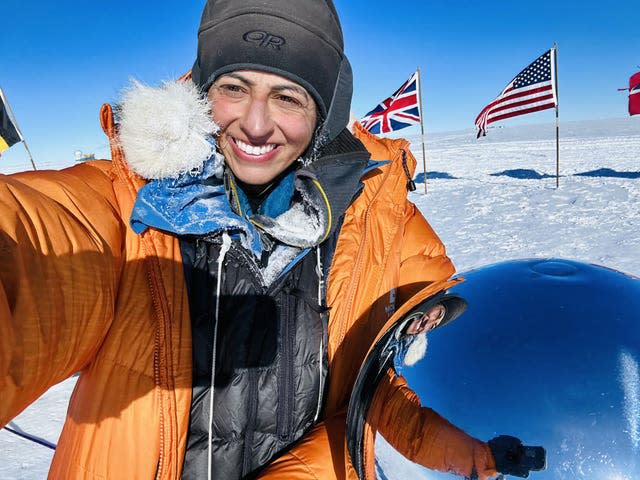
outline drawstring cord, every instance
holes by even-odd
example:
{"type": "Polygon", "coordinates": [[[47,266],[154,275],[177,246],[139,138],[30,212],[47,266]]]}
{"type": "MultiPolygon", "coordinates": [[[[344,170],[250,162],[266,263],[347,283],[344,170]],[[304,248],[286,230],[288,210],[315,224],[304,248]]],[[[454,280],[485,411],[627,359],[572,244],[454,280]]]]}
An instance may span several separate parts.
{"type": "MultiPolygon", "coordinates": [[[[324,333],[322,333],[320,341],[319,354],[319,384],[316,415],[315,413],[314,422],[317,422],[320,414],[322,404],[323,382],[323,365],[324,337],[324,333]]],[[[324,309],[323,295],[324,287],[324,279],[323,268],[321,258],[321,249],[319,245],[316,248],[316,254],[318,282],[318,307],[324,309]]],[[[322,332],[324,332],[324,328],[322,328],[322,332]]]]}
{"type": "Polygon", "coordinates": [[[323,305],[323,301],[324,279],[323,268],[322,264],[321,255],[321,249],[319,244],[316,248],[317,273],[319,281],[318,282],[318,304],[321,308],[323,305]]]}
{"type": "Polygon", "coordinates": [[[215,377],[217,342],[217,332],[218,328],[221,290],[222,280],[222,268],[224,259],[231,246],[231,239],[227,232],[223,232],[222,239],[223,240],[217,261],[218,266],[217,275],[215,318],[213,337],[212,355],[211,386],[209,409],[208,448],[208,480],[212,480],[212,449],[213,427],[213,418],[214,396],[215,391],[214,386],[215,377]]]}

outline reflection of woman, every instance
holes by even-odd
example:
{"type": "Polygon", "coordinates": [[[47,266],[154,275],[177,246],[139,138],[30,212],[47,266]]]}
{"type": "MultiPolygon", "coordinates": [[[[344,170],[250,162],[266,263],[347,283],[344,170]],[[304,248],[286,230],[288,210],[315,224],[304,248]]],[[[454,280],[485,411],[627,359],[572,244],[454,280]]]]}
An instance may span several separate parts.
{"type": "Polygon", "coordinates": [[[447,294],[439,294],[435,304],[431,303],[425,308],[419,308],[411,313],[407,317],[398,328],[393,348],[397,350],[394,360],[394,364],[398,373],[402,371],[402,365],[412,366],[424,357],[427,347],[427,333],[436,328],[442,326],[459,317],[465,310],[467,306],[466,301],[457,295],[447,294]]]}
{"type": "Polygon", "coordinates": [[[502,435],[486,443],[475,439],[449,422],[432,409],[422,406],[420,398],[410,387],[402,375],[403,366],[412,366],[425,356],[428,332],[444,325],[459,317],[467,309],[467,302],[456,294],[441,293],[427,301],[424,307],[418,306],[401,321],[392,327],[395,331],[383,350],[380,359],[384,361],[390,354],[394,355],[392,368],[387,369],[383,378],[374,388],[375,392],[369,406],[363,440],[366,478],[374,478],[373,465],[365,460],[371,456],[374,435],[377,431],[408,460],[428,467],[460,474],[473,479],[486,479],[498,473],[527,477],[530,471],[544,469],[545,453],[542,447],[525,447],[517,437],[502,435]],[[391,428],[394,423],[403,423],[406,432],[400,435],[391,428]],[[422,436],[413,435],[424,428],[429,434],[422,436]],[[530,452],[537,452],[533,459],[530,452]]]}
{"type": "Polygon", "coordinates": [[[446,308],[443,304],[438,303],[424,312],[417,312],[409,317],[406,322],[407,326],[399,329],[398,335],[394,342],[390,347],[396,350],[394,357],[394,365],[398,373],[401,373],[403,365],[412,366],[424,357],[427,347],[427,332],[439,326],[446,314],[446,308]]]}
{"type": "MultiPolygon", "coordinates": [[[[456,295],[440,294],[436,303],[431,302],[424,308],[419,307],[408,315],[396,328],[396,332],[386,349],[395,352],[392,368],[388,369],[385,376],[376,389],[367,418],[369,429],[365,429],[365,445],[372,444],[374,432],[379,431],[388,442],[409,460],[434,469],[449,471],[467,476],[474,474],[483,479],[495,475],[494,458],[488,445],[472,437],[446,420],[433,410],[422,406],[420,398],[408,385],[401,373],[404,366],[411,366],[423,358],[426,352],[428,332],[442,326],[459,317],[466,310],[467,302],[456,295]],[[401,422],[405,429],[405,434],[398,434],[390,428],[390,423],[401,422]],[[424,427],[429,433],[421,437],[413,434],[424,427]]],[[[368,478],[373,478],[373,466],[365,462],[368,478]]]]}

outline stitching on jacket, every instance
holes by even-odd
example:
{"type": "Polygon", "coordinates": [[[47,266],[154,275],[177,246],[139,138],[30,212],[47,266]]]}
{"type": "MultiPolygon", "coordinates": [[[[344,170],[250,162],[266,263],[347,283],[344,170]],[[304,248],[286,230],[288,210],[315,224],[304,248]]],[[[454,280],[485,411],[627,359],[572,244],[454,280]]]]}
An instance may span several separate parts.
{"type": "Polygon", "coordinates": [[[311,468],[304,460],[294,453],[292,452],[288,452],[288,456],[289,455],[293,457],[301,464],[306,468],[308,473],[316,480],[320,480],[311,468]]]}

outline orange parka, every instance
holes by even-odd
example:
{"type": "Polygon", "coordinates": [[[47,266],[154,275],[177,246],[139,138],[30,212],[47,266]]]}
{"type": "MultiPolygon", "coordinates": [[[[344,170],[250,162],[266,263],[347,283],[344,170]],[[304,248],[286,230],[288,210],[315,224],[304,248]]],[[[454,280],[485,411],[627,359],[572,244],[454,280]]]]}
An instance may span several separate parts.
{"type": "MultiPolygon", "coordinates": [[[[117,130],[109,104],[101,110],[101,123],[112,144],[112,161],[93,161],[58,171],[27,172],[0,177],[0,425],[5,425],[51,386],[80,371],[50,471],[50,479],[179,479],[185,453],[192,387],[191,321],[178,238],[153,229],[136,236],[128,224],[136,193],[146,182],[130,171],[117,141],[117,130]]],[[[375,158],[391,162],[365,175],[363,191],[345,212],[328,280],[329,332],[329,381],[322,423],[315,427],[288,453],[275,460],[262,475],[266,478],[356,478],[345,445],[345,414],[354,380],[370,346],[397,306],[409,300],[415,302],[445,287],[454,270],[438,237],[414,205],[407,200],[407,179],[416,167],[405,140],[379,139],[356,127],[356,133],[375,158]]],[[[435,468],[468,474],[475,465],[468,459],[482,452],[479,473],[495,474],[487,446],[465,435],[429,409],[422,408],[397,377],[378,393],[387,396],[393,411],[414,422],[426,423],[424,431],[415,428],[410,439],[383,411],[374,424],[391,442],[409,450],[416,461],[435,468]],[[463,448],[448,448],[445,444],[451,433],[463,448]]]]}

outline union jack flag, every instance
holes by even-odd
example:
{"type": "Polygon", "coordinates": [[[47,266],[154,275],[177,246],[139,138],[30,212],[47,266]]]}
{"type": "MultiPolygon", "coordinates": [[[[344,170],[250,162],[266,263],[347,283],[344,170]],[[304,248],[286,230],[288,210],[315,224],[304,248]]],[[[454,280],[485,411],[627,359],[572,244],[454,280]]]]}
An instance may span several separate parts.
{"type": "Polygon", "coordinates": [[[419,95],[419,71],[416,71],[399,89],[363,117],[360,121],[364,128],[374,134],[389,133],[412,125],[419,124],[421,117],[419,95]]]}

